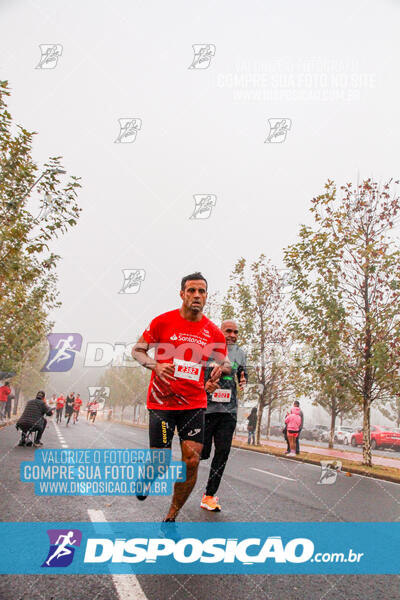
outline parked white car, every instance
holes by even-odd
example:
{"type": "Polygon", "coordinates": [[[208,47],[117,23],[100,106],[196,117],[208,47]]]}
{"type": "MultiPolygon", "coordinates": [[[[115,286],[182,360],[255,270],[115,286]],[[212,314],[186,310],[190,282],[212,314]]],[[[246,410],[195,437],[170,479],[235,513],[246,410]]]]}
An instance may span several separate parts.
{"type": "Polygon", "coordinates": [[[336,435],[338,443],[340,443],[346,445],[350,445],[351,441],[352,434],[353,434],[355,430],[356,429],[351,427],[345,426],[344,426],[336,430],[336,435]]]}

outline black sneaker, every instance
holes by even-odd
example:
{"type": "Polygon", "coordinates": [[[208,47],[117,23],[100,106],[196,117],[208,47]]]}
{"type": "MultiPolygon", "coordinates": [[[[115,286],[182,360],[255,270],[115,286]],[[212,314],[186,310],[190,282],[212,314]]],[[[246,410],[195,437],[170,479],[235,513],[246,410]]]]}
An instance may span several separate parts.
{"type": "Polygon", "coordinates": [[[27,443],[26,441],[26,446],[29,447],[30,447],[34,444],[33,443],[30,439],[27,443]]]}
{"type": "Polygon", "coordinates": [[[25,442],[24,440],[20,440],[18,444],[18,446],[23,446],[21,447],[25,446],[25,442]]]}
{"type": "Polygon", "coordinates": [[[145,495],[136,495],[136,497],[139,501],[143,501],[149,496],[145,495]]]}

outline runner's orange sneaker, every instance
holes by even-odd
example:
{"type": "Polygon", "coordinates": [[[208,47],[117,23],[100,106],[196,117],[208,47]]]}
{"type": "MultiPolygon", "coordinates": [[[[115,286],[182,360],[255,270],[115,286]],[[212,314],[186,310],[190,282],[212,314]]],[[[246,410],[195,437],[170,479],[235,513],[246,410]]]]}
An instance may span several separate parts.
{"type": "Polygon", "coordinates": [[[215,512],[219,512],[221,511],[221,507],[218,502],[218,497],[214,496],[208,496],[204,494],[202,498],[201,504],[201,508],[203,508],[207,510],[215,512]]]}

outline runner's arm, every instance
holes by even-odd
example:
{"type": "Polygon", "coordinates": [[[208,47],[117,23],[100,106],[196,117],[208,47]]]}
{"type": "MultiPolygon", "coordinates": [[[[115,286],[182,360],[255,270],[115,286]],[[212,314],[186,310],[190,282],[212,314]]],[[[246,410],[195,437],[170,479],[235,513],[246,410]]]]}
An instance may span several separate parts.
{"type": "Polygon", "coordinates": [[[166,383],[176,378],[173,376],[174,370],[174,365],[171,363],[159,363],[154,359],[150,357],[147,353],[151,345],[141,336],[135,345],[132,350],[132,357],[143,366],[153,371],[160,379],[166,383]]]}
{"type": "Polygon", "coordinates": [[[140,363],[144,367],[151,370],[155,370],[157,362],[147,354],[150,347],[149,343],[144,340],[143,334],[135,345],[132,350],[132,355],[133,359],[140,363]]]}

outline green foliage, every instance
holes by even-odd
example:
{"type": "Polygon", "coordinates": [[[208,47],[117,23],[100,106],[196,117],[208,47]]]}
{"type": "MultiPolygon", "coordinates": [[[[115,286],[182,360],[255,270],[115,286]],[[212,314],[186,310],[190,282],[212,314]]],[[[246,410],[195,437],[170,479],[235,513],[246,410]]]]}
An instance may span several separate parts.
{"type": "Polygon", "coordinates": [[[59,257],[50,250],[50,243],[77,223],[80,210],[77,205],[77,189],[81,186],[75,176],[62,185],[59,177],[65,173],[59,157],[50,157],[39,176],[39,166],[32,159],[32,145],[34,134],[19,126],[14,126],[5,101],[10,94],[7,82],[3,81],[0,85],[0,300],[0,345],[1,367],[6,370],[19,370],[28,352],[40,343],[52,327],[47,318],[50,311],[58,306],[55,270],[59,257]],[[30,208],[35,198],[35,194],[44,199],[39,214],[32,214],[30,208]],[[45,203],[51,199],[51,210],[46,210],[45,203]]]}
{"type": "Polygon", "coordinates": [[[256,384],[258,403],[258,419],[255,439],[259,443],[262,414],[266,406],[274,408],[288,401],[289,395],[293,393],[294,373],[291,369],[290,356],[290,338],[286,323],[287,302],[283,290],[283,280],[276,269],[262,253],[259,258],[248,266],[244,257],[238,260],[230,277],[231,284],[222,304],[222,319],[234,318],[239,326],[238,344],[244,347],[247,353],[250,375],[249,384],[256,384]]]}
{"type": "Polygon", "coordinates": [[[400,315],[398,309],[400,297],[400,253],[393,235],[393,229],[400,210],[399,197],[392,191],[393,181],[381,185],[369,179],[354,187],[349,183],[341,187],[339,195],[334,181],[327,181],[324,193],[312,200],[311,212],[314,218],[314,226],[301,226],[298,242],[285,250],[285,263],[290,270],[293,287],[292,296],[296,309],[292,316],[292,330],[297,339],[311,347],[314,355],[325,357],[327,363],[320,369],[313,361],[305,362],[304,369],[317,393],[317,401],[330,403],[332,410],[342,412],[356,403],[362,406],[364,417],[364,464],[371,464],[370,443],[370,408],[373,401],[386,402],[399,392],[400,344],[400,315]]]}

